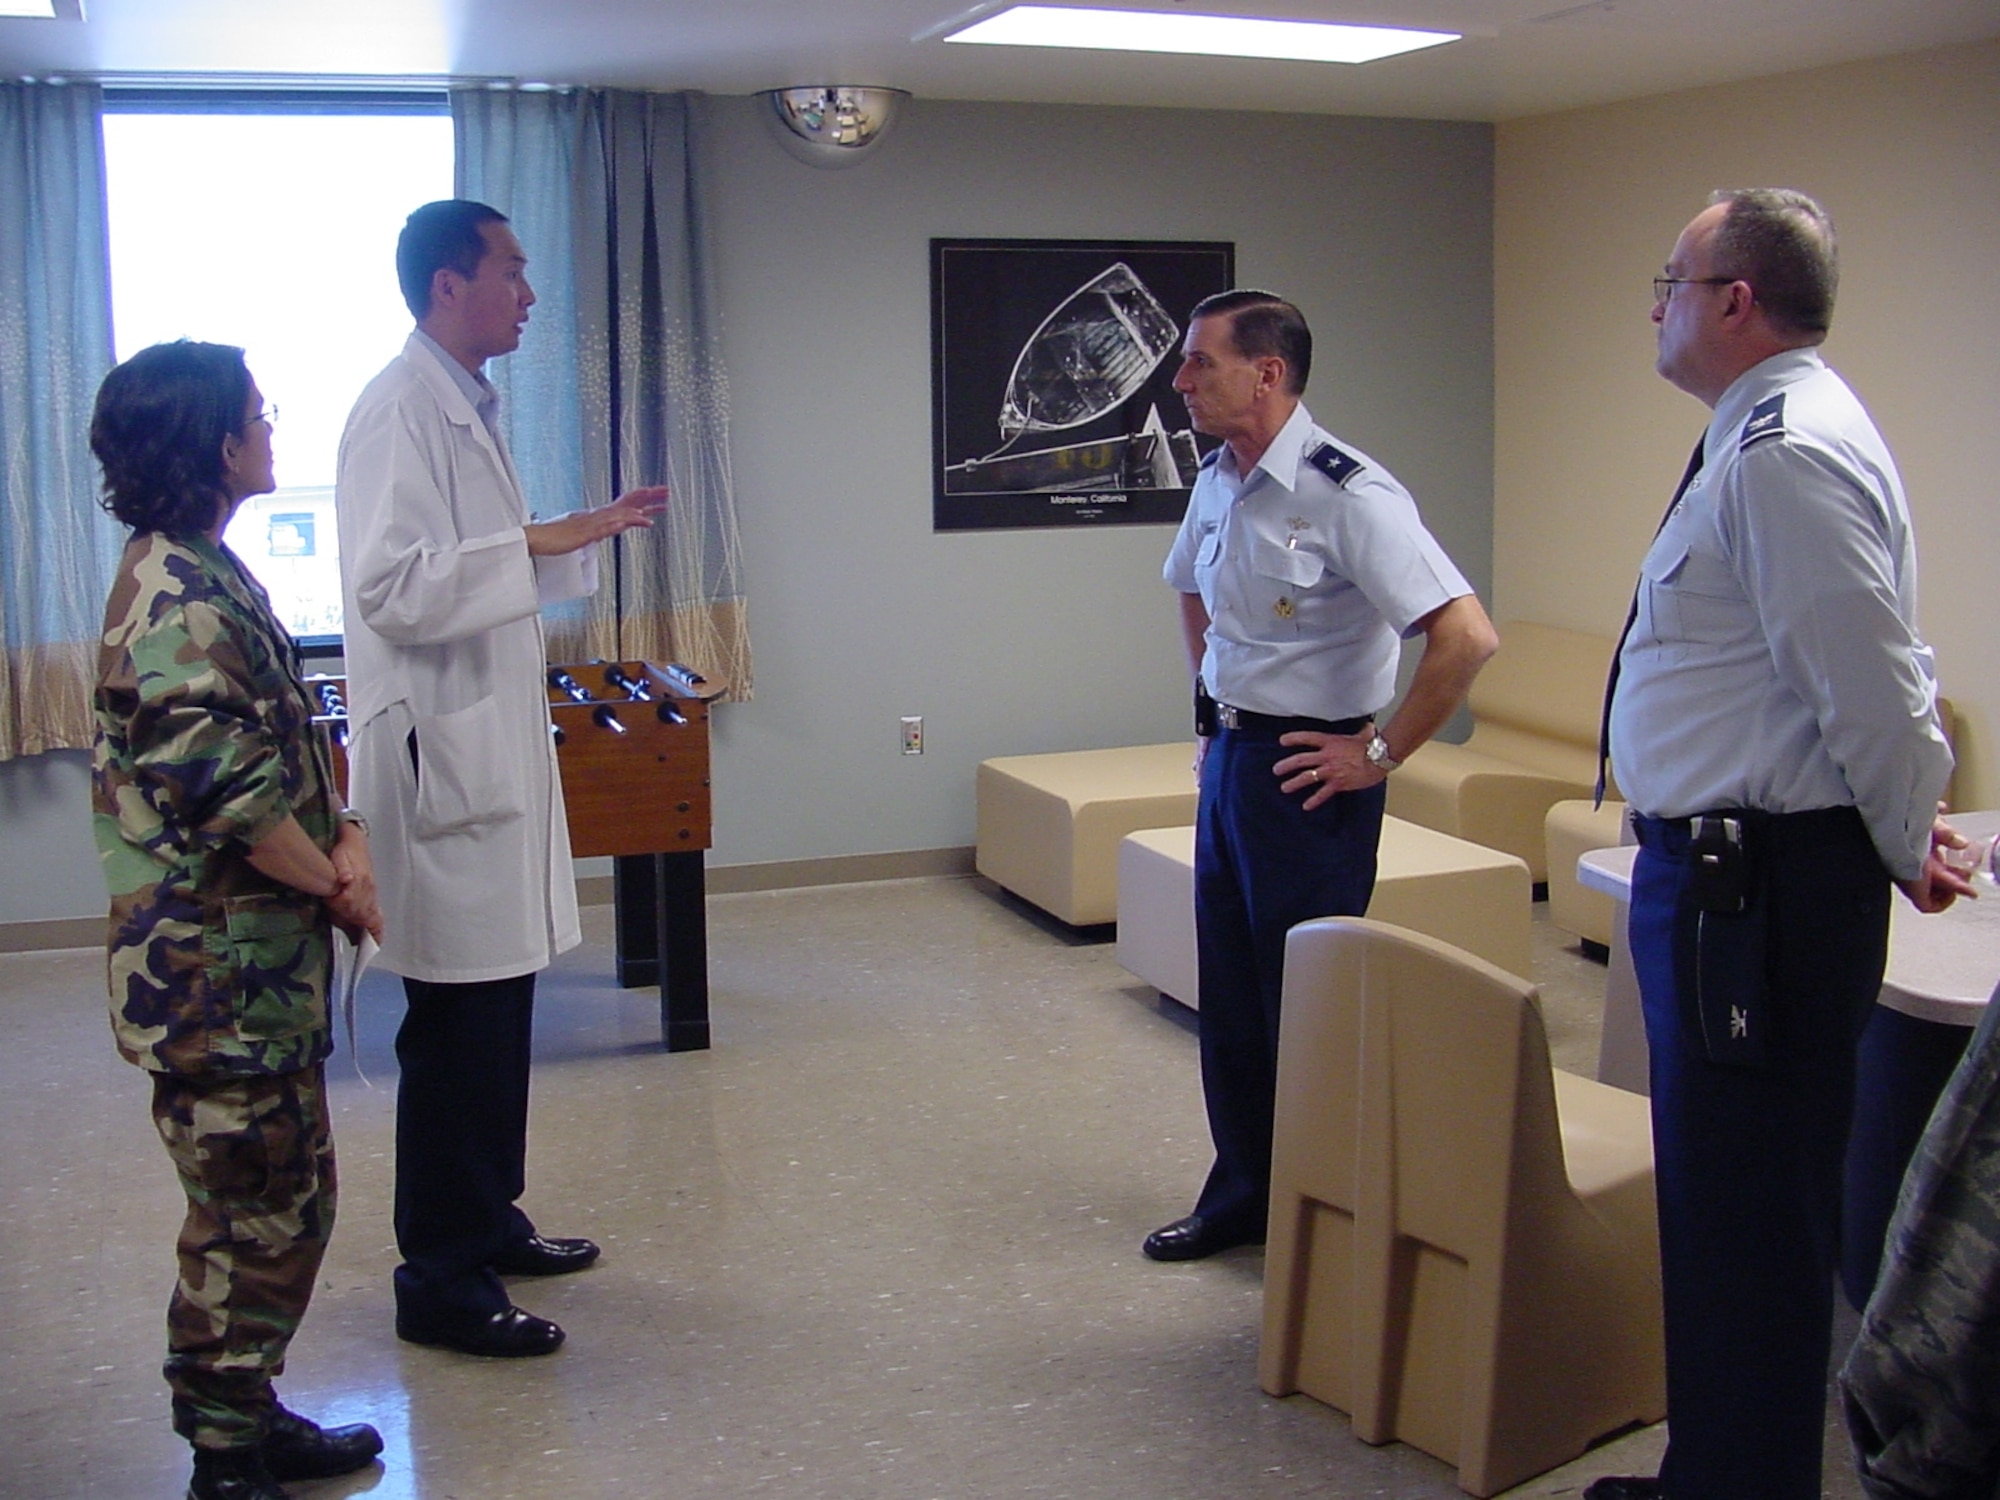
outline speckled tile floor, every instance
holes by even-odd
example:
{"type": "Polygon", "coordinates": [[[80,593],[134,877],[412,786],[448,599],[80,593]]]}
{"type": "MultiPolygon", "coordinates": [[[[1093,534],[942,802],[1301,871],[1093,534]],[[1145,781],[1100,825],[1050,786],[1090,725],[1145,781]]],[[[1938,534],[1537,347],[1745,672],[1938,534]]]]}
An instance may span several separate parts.
{"type": "MultiPolygon", "coordinates": [[[[364,982],[358,1075],[345,1041],[330,1068],[342,1173],[339,1228],[281,1392],[308,1415],[376,1422],[389,1442],[383,1466],[293,1493],[423,1500],[612,1495],[780,1497],[784,1500],[1161,1500],[1248,1496],[1457,1497],[1450,1468],[1407,1447],[1358,1444],[1341,1415],[1303,1396],[1272,1401],[1254,1383],[1262,1254],[1248,1249],[1192,1266],[1154,1266],[1137,1252],[1144,1233],[1185,1210],[1208,1159],[1190,1017],[1121,970],[1104,933],[1064,930],[978,879],[933,879],[713,898],[709,907],[714,1049],[670,1056],[659,1051],[656,992],[617,990],[609,976],[609,910],[585,914],[591,940],[543,979],[527,1208],[550,1233],[593,1235],[606,1257],[587,1274],[517,1287],[519,1302],[566,1325],[571,1342],[548,1360],[480,1361],[398,1343],[392,1335],[390,1202],[396,981],[364,982]]],[[[94,952],[0,955],[0,1497],[178,1500],[187,1451],[169,1430],[158,1363],[179,1196],[147,1117],[145,1084],[109,1047],[94,952]]],[[[1558,1064],[1593,1071],[1602,973],[1538,921],[1537,969],[1558,1064]]],[[[1651,1471],[1663,1438],[1658,1428],[1627,1436],[1513,1493],[1570,1497],[1598,1473],[1651,1471]]],[[[1858,1495],[1830,1430],[1829,1494],[1858,1495]]]]}

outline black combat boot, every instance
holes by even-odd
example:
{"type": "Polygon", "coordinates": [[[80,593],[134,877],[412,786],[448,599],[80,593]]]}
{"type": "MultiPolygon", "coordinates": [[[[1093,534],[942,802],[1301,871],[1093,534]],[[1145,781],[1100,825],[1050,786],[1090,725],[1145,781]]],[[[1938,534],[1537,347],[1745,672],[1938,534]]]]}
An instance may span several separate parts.
{"type": "Polygon", "coordinates": [[[194,1469],[185,1500],[288,1500],[285,1494],[267,1468],[259,1447],[209,1449],[197,1447],[194,1451],[194,1469]]]}
{"type": "Polygon", "coordinates": [[[383,1441],[374,1426],[360,1423],[325,1429],[279,1405],[271,1419],[259,1449],[266,1469],[273,1478],[283,1481],[321,1479],[350,1473],[367,1465],[383,1451],[383,1441]]]}

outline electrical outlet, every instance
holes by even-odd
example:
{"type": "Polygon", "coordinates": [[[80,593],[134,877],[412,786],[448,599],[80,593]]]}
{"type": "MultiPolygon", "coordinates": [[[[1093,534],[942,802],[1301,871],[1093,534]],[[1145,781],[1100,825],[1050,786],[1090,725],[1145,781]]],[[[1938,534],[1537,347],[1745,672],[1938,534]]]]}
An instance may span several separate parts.
{"type": "Polygon", "coordinates": [[[923,751],[923,720],[921,716],[902,716],[901,721],[901,753],[905,755],[921,755],[923,751]]]}

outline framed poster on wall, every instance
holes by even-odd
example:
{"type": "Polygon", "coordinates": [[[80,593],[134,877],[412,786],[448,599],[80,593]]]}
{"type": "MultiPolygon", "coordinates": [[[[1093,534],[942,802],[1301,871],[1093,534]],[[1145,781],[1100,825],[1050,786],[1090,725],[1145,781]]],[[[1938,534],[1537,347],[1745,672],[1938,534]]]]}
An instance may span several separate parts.
{"type": "Polygon", "coordinates": [[[1233,286],[1232,242],[933,239],[932,269],[934,529],[939,531],[1097,524],[1179,523],[1201,454],[1214,444],[1189,430],[1184,406],[1172,387],[1188,313],[1202,298],[1233,286]]]}

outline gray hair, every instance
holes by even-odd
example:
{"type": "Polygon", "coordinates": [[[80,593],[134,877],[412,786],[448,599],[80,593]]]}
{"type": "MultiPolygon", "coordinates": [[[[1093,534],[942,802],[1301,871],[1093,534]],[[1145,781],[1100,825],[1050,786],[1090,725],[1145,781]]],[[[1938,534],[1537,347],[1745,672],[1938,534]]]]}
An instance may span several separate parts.
{"type": "Polygon", "coordinates": [[[1818,203],[1805,194],[1787,189],[1752,188],[1720,190],[1711,195],[1710,204],[1727,204],[1727,211],[1710,242],[1714,272],[1747,282],[1776,330],[1814,345],[1824,339],[1830,327],[1838,281],[1838,256],[1832,221],[1818,203]]]}

